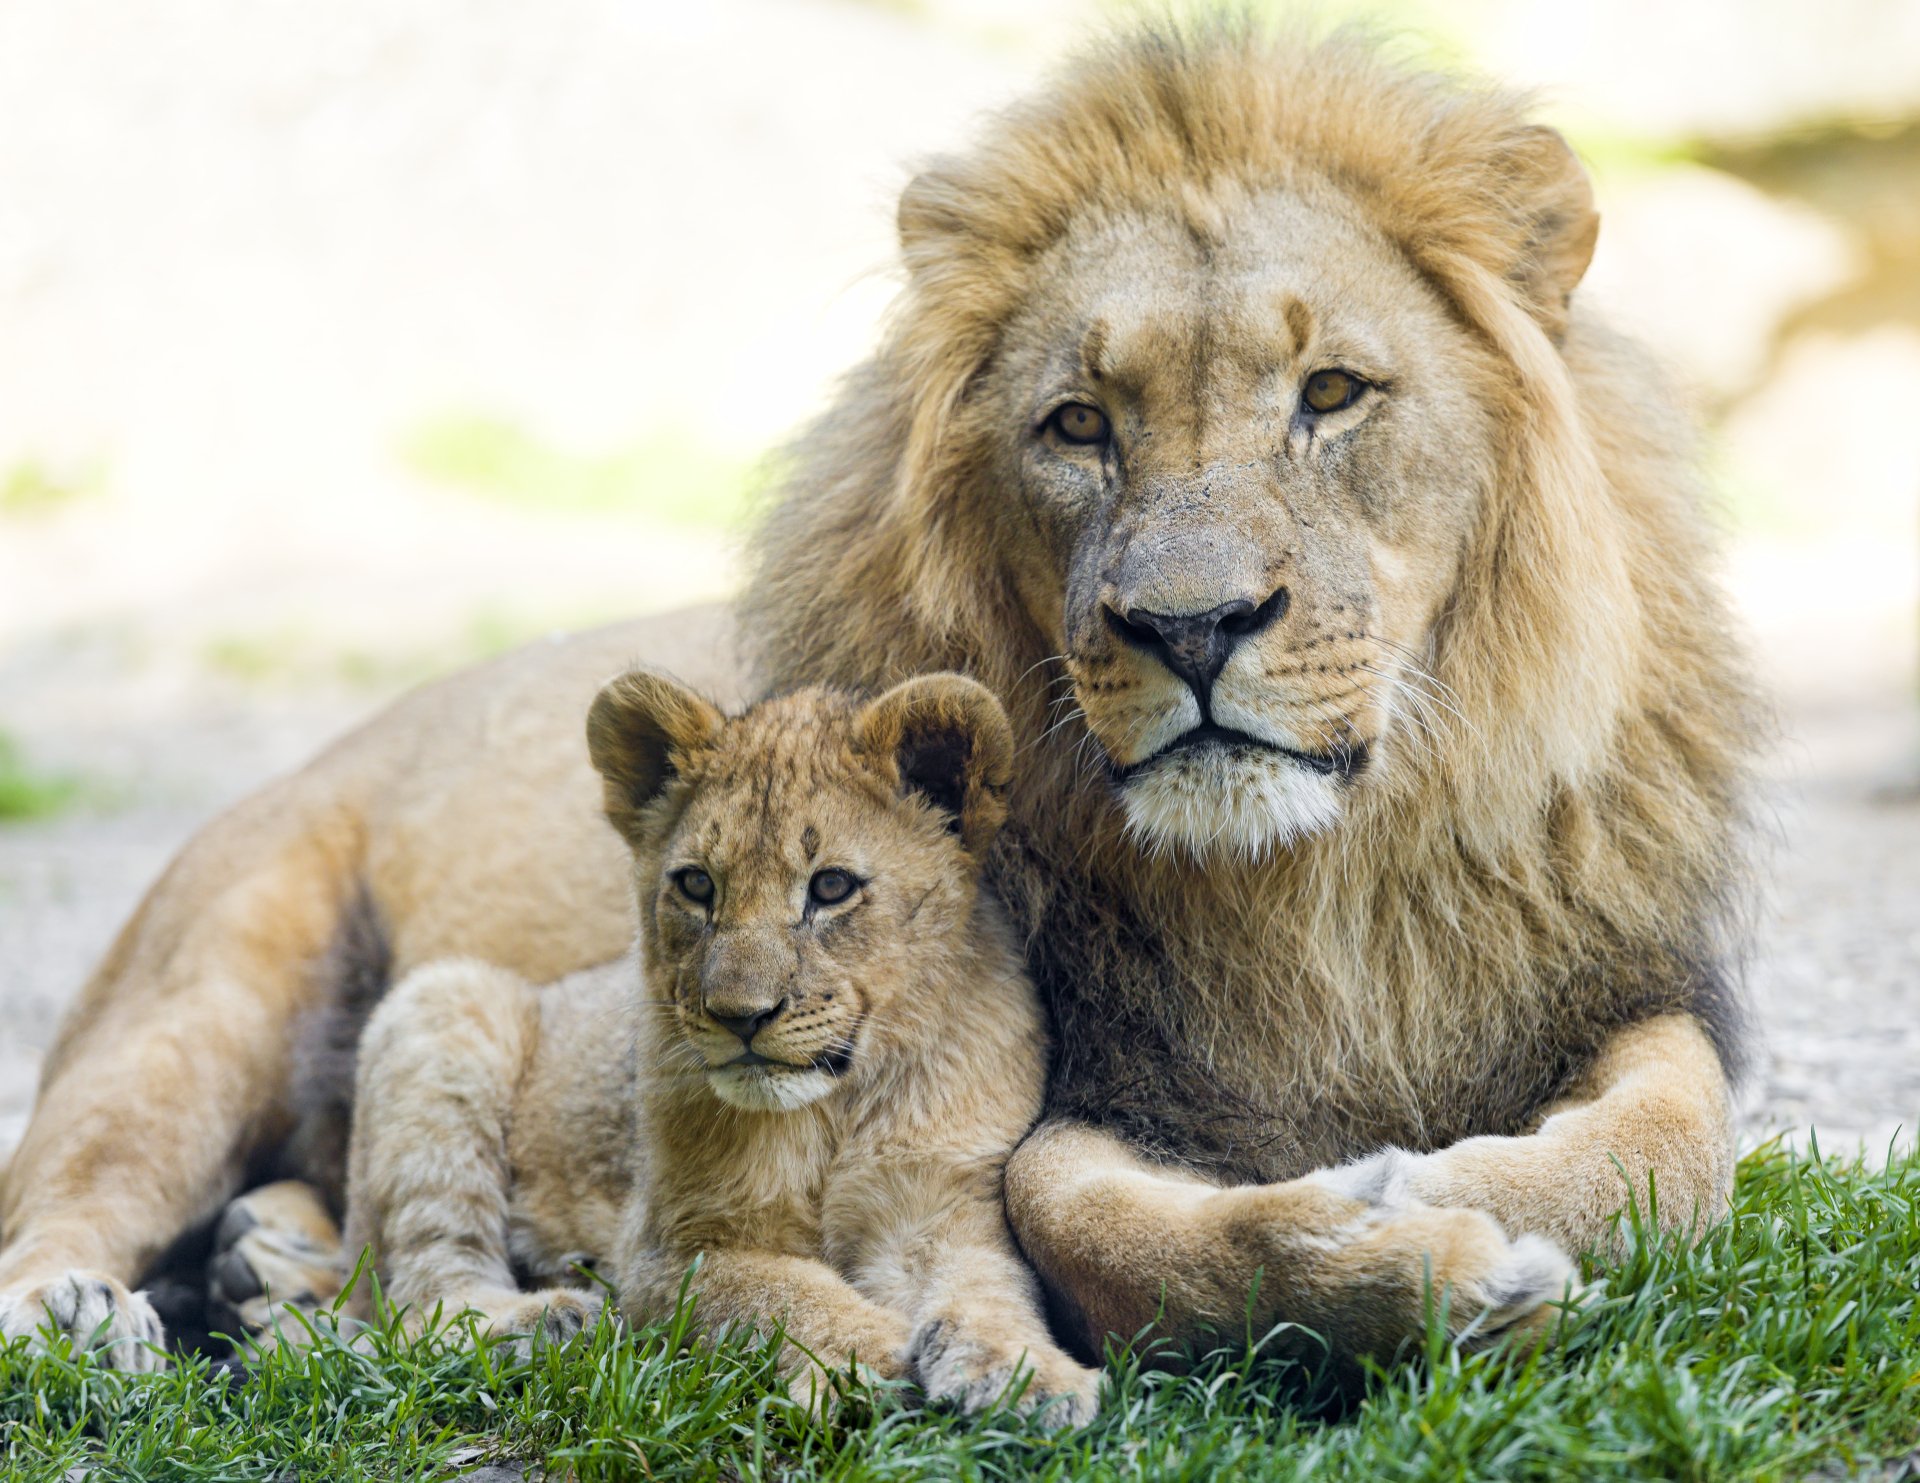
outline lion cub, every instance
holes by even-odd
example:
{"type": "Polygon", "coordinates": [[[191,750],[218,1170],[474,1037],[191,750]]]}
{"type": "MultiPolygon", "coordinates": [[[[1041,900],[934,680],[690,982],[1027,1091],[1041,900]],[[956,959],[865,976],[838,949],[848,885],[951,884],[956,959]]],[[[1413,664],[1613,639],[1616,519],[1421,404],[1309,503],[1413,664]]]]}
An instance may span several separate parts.
{"type": "Polygon", "coordinates": [[[600,1264],[635,1321],[670,1313],[693,1258],[697,1316],[711,1330],[779,1318],[791,1340],[783,1361],[797,1395],[825,1397],[823,1373],[853,1359],[883,1376],[913,1376],[931,1398],[978,1410],[998,1399],[1023,1364],[1033,1371],[1020,1405],[1075,1424],[1094,1414],[1101,1380],[1050,1340],[1036,1280],[1017,1252],[1002,1207],[1002,1166],[1041,1108],[1046,1040],[1037,1001],[1009,926],[978,882],[981,858],[1000,826],[1012,758],[1011,730],[997,699],[974,681],[948,674],[909,680],[872,701],[814,688],[766,701],[733,718],[666,678],[636,671],[607,684],[591,707],[587,734],[610,820],[632,849],[641,927],[638,955],[537,990],[497,968],[465,961],[434,963],[410,976],[376,1012],[363,1042],[348,1187],[348,1251],[372,1247],[388,1298],[421,1313],[477,1308],[495,1330],[561,1338],[589,1321],[598,1299],[564,1284],[572,1263],[600,1264]],[[549,1286],[523,1293],[515,1270],[549,1286]]]}

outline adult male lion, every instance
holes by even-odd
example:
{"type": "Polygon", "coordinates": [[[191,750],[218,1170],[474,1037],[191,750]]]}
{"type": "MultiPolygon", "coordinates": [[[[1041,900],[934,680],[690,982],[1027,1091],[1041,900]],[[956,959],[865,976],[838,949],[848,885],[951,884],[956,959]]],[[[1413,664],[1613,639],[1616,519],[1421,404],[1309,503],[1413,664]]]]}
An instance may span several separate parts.
{"type": "MultiPolygon", "coordinates": [[[[1396,69],[1356,42],[1295,47],[1231,26],[1142,36],[1096,55],[908,187],[899,215],[909,282],[882,347],[803,442],[762,539],[743,629],[770,679],[882,683],[928,667],[969,668],[1002,694],[1025,740],[996,885],[1025,926],[1060,1038],[1049,1116],[1008,1172],[1015,1229],[1084,1339],[1164,1317],[1179,1334],[1253,1313],[1314,1325],[1345,1351],[1386,1350],[1421,1325],[1425,1273],[1453,1286],[1455,1324],[1532,1320],[1566,1276],[1557,1252],[1607,1243],[1609,1214],[1657,1171],[1660,1219],[1680,1226],[1720,1210],[1731,1173],[1728,1085],[1739,1032],[1726,977],[1751,709],[1707,563],[1683,428],[1646,364],[1570,304],[1598,225],[1579,164],[1514,98],[1396,69]]],[[[544,981],[623,950],[632,923],[579,732],[593,686],[636,651],[671,661],[658,635],[620,629],[534,650],[423,693],[210,827],[175,863],[116,944],[48,1060],[39,1105],[4,1192],[6,1326],[112,1314],[121,1333],[151,1318],[123,1284],[283,1150],[325,1167],[329,1118],[298,1093],[292,1068],[325,1009],[429,957],[465,952],[544,981]]]]}

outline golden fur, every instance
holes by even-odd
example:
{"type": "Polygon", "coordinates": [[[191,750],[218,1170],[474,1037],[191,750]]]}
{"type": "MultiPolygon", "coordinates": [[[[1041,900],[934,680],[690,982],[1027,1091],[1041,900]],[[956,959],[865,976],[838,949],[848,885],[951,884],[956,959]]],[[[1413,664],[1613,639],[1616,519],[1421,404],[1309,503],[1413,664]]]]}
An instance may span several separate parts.
{"type": "MultiPolygon", "coordinates": [[[[1590,1091],[1633,1026],[1662,1024],[1669,1082],[1572,1145],[1564,1123],[1507,1151],[1522,1200],[1429,1175],[1419,1198],[1498,1212],[1506,1231],[1602,1246],[1625,1191],[1658,1164],[1664,1217],[1679,1225],[1722,1208],[1732,1165],[1725,1082],[1740,1036],[1729,966],[1742,873],[1744,784],[1757,721],[1716,587],[1685,426],[1662,380],[1573,301],[1597,228],[1584,173],[1557,136],[1527,121],[1521,98],[1400,69],[1348,38],[1305,48],[1228,25],[1134,38],[1097,54],[909,186],[899,216],[909,279],[882,349],[793,454],[793,474],[763,533],[746,626],[768,673],[858,683],[931,665],[968,667],[1008,701],[1024,756],[993,878],[1023,927],[1061,1036],[1049,1107],[1118,1135],[1074,1157],[1125,1169],[1143,1152],[1207,1180],[1288,1180],[1388,1144],[1429,1151],[1477,1134],[1530,1135],[1561,1100],[1590,1091]],[[1268,744],[1155,753],[1207,716],[1135,615],[1198,613],[1235,603],[1255,615],[1212,687],[1212,718],[1268,744]],[[1298,388],[1326,366],[1356,371],[1375,387],[1347,412],[1309,418],[1298,388]],[[1097,409],[1113,431],[1097,451],[1064,444],[1047,417],[1062,399],[1097,409]],[[1521,1177],[1529,1157],[1557,1172],[1542,1187],[1521,1177]]],[[[1074,1166],[1045,1163],[1026,1204],[1017,1160],[1014,1213],[1025,1247],[1068,1296],[1124,1332],[1177,1260],[1219,1288],[1195,1307],[1234,1313],[1255,1270],[1292,1252],[1211,1233],[1187,1253],[1150,1217],[1061,1234],[1074,1166]]],[[[1334,1323],[1372,1324],[1336,1302],[1314,1302],[1334,1323]]],[[[1392,1308],[1415,1287],[1411,1243],[1392,1308]]]]}
{"type": "MultiPolygon", "coordinates": [[[[631,945],[633,907],[624,848],[600,814],[601,785],[582,748],[579,721],[605,677],[643,652],[714,694],[738,697],[729,625],[711,609],[541,644],[422,689],[205,827],[161,876],[70,1010],[42,1068],[34,1115],[0,1186],[0,1334],[33,1333],[49,1313],[80,1343],[96,1330],[97,1312],[67,1295],[104,1292],[106,1360],[139,1368],[163,1333],[157,1314],[135,1288],[181,1232],[216,1219],[249,1179],[290,1175],[322,1189],[333,1216],[341,1212],[342,1129],[304,1088],[303,1048],[335,1018],[356,978],[393,979],[444,957],[476,957],[540,983],[619,956],[631,945]]],[[[268,1200],[258,1239],[229,1246],[240,1258],[302,1222],[268,1200]]],[[[239,1298],[288,1273],[236,1273],[239,1298]]],[[[302,1291],[325,1284],[309,1269],[302,1291]]]]}
{"type": "Polygon", "coordinates": [[[807,690],[762,703],[737,720],[657,675],[631,674],[609,684],[592,708],[588,733],[611,819],[631,844],[642,926],[639,953],[541,989],[487,963],[449,959],[412,973],[373,1014],[361,1052],[348,1193],[347,1254],[372,1249],[386,1296],[419,1321],[471,1307],[495,1330],[558,1341],[588,1323],[600,1300],[568,1279],[577,1263],[603,1268],[638,1321],[670,1314],[693,1260],[699,1315],[709,1328],[782,1320],[796,1345],[785,1352],[800,1393],[827,1397],[826,1377],[801,1350],[833,1368],[852,1358],[883,1376],[913,1376],[931,1397],[976,1409],[998,1400],[1024,1364],[1034,1372],[1018,1403],[1083,1422],[1097,1404],[1098,1378],[1051,1343],[1033,1276],[1015,1251],[1002,1207],[1002,1167],[1040,1111],[1046,1041],[1036,999],[1001,914],[977,890],[978,856],[998,829],[1011,753],[1006,717],[988,691],[955,675],[918,678],[863,706],[844,694],[807,690]],[[843,900],[817,900],[821,880],[854,884],[843,900]],[[711,890],[696,901],[686,886],[691,871],[711,890]],[[516,1269],[544,1286],[522,1293],[516,1269]]]}
{"type": "MultiPolygon", "coordinates": [[[[743,626],[765,680],[875,687],[926,669],[968,669],[1007,703],[1020,755],[989,877],[1014,918],[1058,1030],[1046,1124],[1009,1166],[1009,1206],[1022,1242],[1088,1340],[1164,1311],[1176,1333],[1239,1314],[1262,1272],[1265,1314],[1317,1323],[1343,1351],[1388,1347],[1418,1328],[1427,1259],[1480,1329],[1536,1321],[1567,1269],[1551,1248],[1609,1244],[1608,1212],[1657,1168],[1663,1220],[1714,1215],[1727,1192],[1745,772],[1757,727],[1714,583],[1683,417],[1640,355],[1597,325],[1574,294],[1596,227],[1580,167],[1513,95],[1404,70],[1360,42],[1301,45],[1229,24],[1127,38],[1094,55],[911,185],[899,213],[908,282],[884,343],[797,451],[762,541],[743,626]],[[1201,699],[1172,669],[1192,656],[1153,625],[1228,613],[1237,631],[1214,683],[1237,740],[1176,749],[1201,699]],[[1369,383],[1350,408],[1308,417],[1304,379],[1332,366],[1369,383]],[[1070,444],[1048,419],[1068,399],[1111,422],[1105,444],[1070,444]]],[[[628,927],[588,824],[588,773],[564,719],[626,654],[683,665],[706,652],[659,630],[583,636],[430,690],[203,834],[147,902],[70,1022],[1,1200],[0,1284],[16,1322],[73,1268],[122,1285],[300,1124],[289,1050],[340,981],[312,971],[364,901],[397,974],[442,955],[475,955],[542,982],[619,953],[628,927]]]]}

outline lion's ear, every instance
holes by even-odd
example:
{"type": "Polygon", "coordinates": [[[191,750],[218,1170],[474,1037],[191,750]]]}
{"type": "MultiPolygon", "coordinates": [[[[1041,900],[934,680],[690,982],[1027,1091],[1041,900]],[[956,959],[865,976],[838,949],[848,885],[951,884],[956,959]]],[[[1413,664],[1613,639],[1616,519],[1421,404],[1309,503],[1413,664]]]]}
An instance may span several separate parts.
{"type": "Polygon", "coordinates": [[[907,680],[867,704],[857,717],[861,748],[903,794],[915,794],[946,815],[970,855],[981,857],[1004,821],[1013,757],[1012,727],[1000,702],[984,685],[959,674],[936,674],[907,680]]]}
{"type": "Polygon", "coordinates": [[[1541,325],[1556,339],[1565,329],[1572,294],[1588,269],[1595,250],[1600,222],[1588,173],[1562,135],[1546,126],[1531,126],[1523,130],[1503,161],[1513,200],[1522,217],[1524,233],[1520,256],[1509,273],[1520,285],[1541,325]]]}
{"type": "Polygon", "coordinates": [[[949,170],[937,162],[916,175],[903,190],[897,207],[896,228],[901,247],[911,260],[916,250],[935,240],[949,238],[962,232],[965,220],[961,194],[956,189],[949,170]]]}
{"type": "Polygon", "coordinates": [[[588,749],[594,766],[604,780],[606,816],[623,835],[633,838],[640,812],[660,794],[675,773],[676,759],[716,737],[724,724],[724,715],[709,702],[677,682],[657,674],[637,670],[620,675],[603,686],[589,709],[586,727],[588,749]]]}

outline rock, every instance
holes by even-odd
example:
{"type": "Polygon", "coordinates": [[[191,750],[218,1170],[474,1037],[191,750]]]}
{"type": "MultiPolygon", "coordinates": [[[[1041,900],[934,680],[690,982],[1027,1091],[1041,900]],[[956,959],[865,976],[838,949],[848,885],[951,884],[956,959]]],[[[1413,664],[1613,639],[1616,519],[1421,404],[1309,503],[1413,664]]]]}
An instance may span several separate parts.
{"type": "Polygon", "coordinates": [[[1830,536],[1841,529],[1870,532],[1898,545],[1909,568],[1915,560],[1914,508],[1920,493],[1920,438],[1915,437],[1915,409],[1920,407],[1920,329],[1891,323],[1851,334],[1812,332],[1783,346],[1778,366],[1761,387],[1730,410],[1722,430],[1732,482],[1741,497],[1758,501],[1775,523],[1830,536]]]}
{"type": "Polygon", "coordinates": [[[1883,119],[1920,116],[1920,6],[1882,0],[1827,0],[1815,7],[1796,0],[1605,0],[1503,0],[1468,27],[1466,38],[1483,64],[1500,73],[1543,86],[1555,103],[1642,138],[1751,136],[1833,119],[1883,119]]]}
{"type": "Polygon", "coordinates": [[[1797,311],[1839,290],[1860,268],[1859,252],[1840,223],[1805,205],[1776,199],[1726,172],[1685,165],[1619,179],[1599,171],[1602,224],[1595,260],[1581,291],[1603,306],[1609,318],[1641,336],[1673,363],[1687,381],[1721,399],[1746,391],[1764,374],[1780,327],[1797,311]]]}

